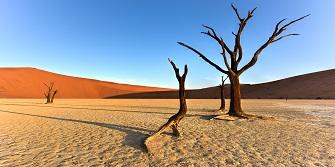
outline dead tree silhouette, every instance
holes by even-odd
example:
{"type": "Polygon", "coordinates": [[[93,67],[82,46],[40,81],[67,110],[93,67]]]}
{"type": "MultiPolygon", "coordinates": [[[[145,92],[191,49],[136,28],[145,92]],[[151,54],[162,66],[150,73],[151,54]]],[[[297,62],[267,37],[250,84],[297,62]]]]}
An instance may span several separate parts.
{"type": "Polygon", "coordinates": [[[58,90],[55,90],[53,93],[52,97],[51,98],[50,102],[53,103],[55,95],[57,94],[58,90]]]}
{"type": "Polygon", "coordinates": [[[54,90],[54,82],[50,82],[49,85],[45,83],[42,83],[47,87],[47,91],[48,92],[44,93],[45,99],[46,97],[46,103],[44,104],[53,103],[55,95],[57,94],[58,90],[54,90]]]}
{"type": "Polygon", "coordinates": [[[225,109],[225,96],[224,87],[225,83],[224,85],[225,82],[228,78],[228,76],[224,79],[223,75],[221,78],[221,84],[219,85],[220,87],[220,93],[221,103],[220,107],[218,111],[223,112],[225,109]]]}
{"type": "Polygon", "coordinates": [[[179,72],[179,68],[177,68],[175,64],[172,60],[168,59],[171,64],[175,72],[176,77],[179,83],[179,96],[180,108],[178,112],[176,114],[169,118],[169,120],[155,132],[145,140],[145,144],[147,147],[148,142],[155,138],[157,136],[164,132],[166,129],[170,127],[173,131],[173,134],[178,137],[179,135],[180,137],[180,133],[177,128],[178,128],[179,122],[185,117],[187,110],[186,98],[185,89],[185,82],[186,76],[188,72],[188,68],[186,64],[184,67],[184,72],[182,76],[181,76],[179,72]]]}
{"type": "Polygon", "coordinates": [[[219,71],[229,76],[230,84],[231,84],[230,89],[230,106],[229,110],[227,114],[231,116],[235,116],[244,118],[255,117],[255,116],[247,114],[242,110],[241,103],[241,97],[239,76],[246,71],[251,67],[255,65],[261,52],[270,45],[286,37],[300,35],[295,33],[284,35],[283,34],[289,26],[305,18],[310,15],[303,16],[297,19],[289,22],[286,24],[282,25],[286,19],[280,20],[276,25],[273,32],[270,36],[254,53],[250,61],[241,68],[238,68],[243,56],[243,52],[241,44],[241,36],[243,31],[246,26],[248,21],[252,18],[254,13],[256,9],[250,10],[245,18],[242,18],[238,11],[236,7],[232,4],[231,6],[233,9],[239,21],[239,27],[236,33],[232,32],[235,37],[235,44],[233,49],[230,49],[222,38],[218,36],[214,29],[208,26],[204,25],[203,26],[208,32],[200,32],[206,35],[215,40],[220,46],[222,50],[221,55],[223,58],[226,69],[222,68],[207,58],[204,54],[190,46],[181,42],[178,42],[180,45],[189,49],[194,52],[204,60],[219,71]],[[227,57],[227,52],[230,57],[230,63],[227,57]]]}

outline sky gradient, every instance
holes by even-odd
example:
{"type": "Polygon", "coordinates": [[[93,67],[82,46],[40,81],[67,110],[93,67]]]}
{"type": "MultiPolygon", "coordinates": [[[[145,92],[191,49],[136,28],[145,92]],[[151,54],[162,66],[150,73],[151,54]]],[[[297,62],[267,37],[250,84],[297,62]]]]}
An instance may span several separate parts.
{"type": "Polygon", "coordinates": [[[291,20],[311,13],[311,16],[294,25],[288,29],[287,33],[299,33],[303,35],[283,39],[264,50],[257,64],[241,76],[241,83],[259,83],[301,74],[334,68],[335,62],[335,1],[331,0],[314,1],[310,0],[257,0],[249,1],[207,0],[171,0],[167,1],[159,0],[123,0],[117,1],[101,0],[97,1],[89,0],[0,0],[0,67],[34,67],[58,73],[77,76],[124,83],[176,88],[178,84],[174,76],[174,72],[167,60],[171,57],[181,69],[184,64],[189,65],[189,73],[186,83],[187,88],[200,88],[219,84],[221,74],[190,51],[178,45],[176,41],[182,41],[198,49],[204,53],[211,59],[224,67],[219,46],[212,40],[200,33],[203,29],[200,25],[205,24],[212,26],[232,48],[234,39],[231,32],[237,30],[238,22],[230,6],[232,1],[244,17],[251,8],[258,7],[242,35],[242,41],[244,52],[243,65],[249,60],[254,52],[271,34],[275,25],[280,19],[287,18],[291,20]]]}

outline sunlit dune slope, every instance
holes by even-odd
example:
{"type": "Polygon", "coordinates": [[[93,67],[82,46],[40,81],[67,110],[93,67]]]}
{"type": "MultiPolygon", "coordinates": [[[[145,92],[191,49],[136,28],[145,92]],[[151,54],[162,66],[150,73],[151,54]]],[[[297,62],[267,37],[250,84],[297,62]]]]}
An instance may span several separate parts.
{"type": "Polygon", "coordinates": [[[55,88],[59,90],[57,96],[59,98],[104,98],[110,96],[120,95],[124,94],[153,91],[165,91],[170,89],[151,87],[140,86],[124,84],[81,78],[57,74],[33,68],[0,68],[0,98],[39,98],[43,97],[43,94],[46,90],[46,86],[42,83],[46,83],[55,82],[55,88]]]}

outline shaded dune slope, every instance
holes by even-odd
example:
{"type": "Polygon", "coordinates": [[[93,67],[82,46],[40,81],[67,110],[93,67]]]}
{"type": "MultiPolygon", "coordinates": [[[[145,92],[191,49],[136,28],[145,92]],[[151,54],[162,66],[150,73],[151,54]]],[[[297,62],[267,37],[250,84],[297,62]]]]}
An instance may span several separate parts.
{"type": "MultiPolygon", "coordinates": [[[[258,84],[247,84],[241,85],[241,93],[243,98],[252,99],[283,99],[287,98],[292,99],[335,99],[335,69],[306,74],[288,78],[270,82],[258,84]]],[[[155,98],[177,98],[178,96],[177,91],[166,91],[164,92],[156,92],[134,93],[122,95],[112,96],[108,98],[148,98],[146,99],[155,98]]],[[[187,98],[198,99],[205,99],[220,98],[220,91],[219,87],[209,87],[209,88],[190,90],[187,91],[187,98]]],[[[229,85],[225,85],[226,98],[229,98],[229,85]]]]}

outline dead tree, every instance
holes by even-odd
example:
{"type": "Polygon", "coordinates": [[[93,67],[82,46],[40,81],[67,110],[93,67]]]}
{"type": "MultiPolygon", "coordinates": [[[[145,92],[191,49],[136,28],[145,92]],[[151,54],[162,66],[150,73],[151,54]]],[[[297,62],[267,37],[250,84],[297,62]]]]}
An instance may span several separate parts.
{"type": "Polygon", "coordinates": [[[49,85],[45,83],[42,83],[47,87],[47,91],[48,92],[44,93],[44,95],[46,99],[47,100],[45,104],[52,103],[53,103],[54,98],[58,91],[59,90],[54,90],[54,82],[51,82],[49,85]]]}
{"type": "Polygon", "coordinates": [[[236,33],[231,33],[235,36],[235,41],[234,48],[230,49],[226,43],[222,38],[218,36],[214,29],[208,26],[204,25],[203,26],[207,31],[202,33],[208,36],[216,41],[220,46],[222,50],[221,55],[223,58],[226,69],[221,67],[210,60],[204,54],[190,46],[181,42],[178,42],[180,45],[189,49],[194,52],[204,60],[219,71],[229,76],[230,84],[231,84],[230,89],[230,106],[228,114],[231,116],[243,117],[244,118],[253,117],[245,113],[244,113],[241,107],[241,103],[240,82],[239,78],[241,75],[243,73],[251,67],[255,65],[261,52],[270,45],[286,37],[300,35],[295,33],[284,35],[283,34],[287,29],[291,25],[305,18],[310,15],[303,16],[297,19],[289,22],[283,25],[283,22],[287,19],[280,20],[276,25],[273,32],[270,36],[254,53],[250,61],[241,68],[238,68],[243,56],[243,52],[241,44],[241,36],[243,31],[246,26],[248,21],[253,17],[253,14],[256,8],[248,12],[247,16],[244,18],[240,15],[237,9],[234,5],[231,5],[239,21],[239,25],[238,29],[236,33]],[[230,57],[230,63],[228,59],[230,57]],[[227,55],[228,52],[229,57],[227,55]]]}
{"type": "Polygon", "coordinates": [[[186,76],[188,72],[188,68],[186,64],[184,67],[184,72],[182,76],[181,76],[179,72],[179,68],[177,68],[175,64],[172,60],[168,59],[171,64],[175,72],[176,77],[179,83],[179,96],[180,108],[178,112],[176,114],[169,118],[169,120],[154,133],[145,140],[145,146],[151,140],[162,133],[168,128],[170,127],[173,131],[173,134],[178,137],[180,136],[180,133],[177,128],[178,128],[179,122],[183,119],[186,114],[187,110],[186,98],[185,89],[185,82],[186,76]]]}
{"type": "Polygon", "coordinates": [[[58,90],[56,90],[52,93],[54,94],[51,96],[50,102],[53,103],[55,95],[57,94],[58,90]]]}
{"type": "Polygon", "coordinates": [[[220,93],[221,103],[219,111],[224,111],[225,109],[225,97],[224,88],[224,84],[228,77],[227,76],[224,80],[223,77],[224,79],[223,75],[222,77],[221,80],[222,78],[222,83],[220,85],[220,93]]]}

